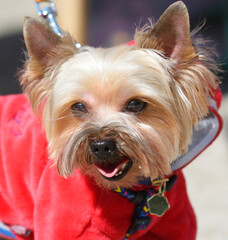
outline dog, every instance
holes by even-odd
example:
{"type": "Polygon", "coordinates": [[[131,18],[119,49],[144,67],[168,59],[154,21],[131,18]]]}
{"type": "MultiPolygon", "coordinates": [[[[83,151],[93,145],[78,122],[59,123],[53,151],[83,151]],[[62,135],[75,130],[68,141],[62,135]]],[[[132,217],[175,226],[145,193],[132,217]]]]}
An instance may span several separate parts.
{"type": "Polygon", "coordinates": [[[180,1],[171,5],[153,26],[147,25],[141,29],[137,29],[132,44],[117,46],[107,49],[84,46],[77,48],[73,39],[68,32],[59,37],[45,24],[34,18],[26,18],[24,24],[24,37],[29,56],[22,71],[20,82],[25,94],[0,97],[1,134],[0,165],[0,220],[9,226],[18,239],[69,239],[98,240],[117,239],[171,239],[192,240],[196,238],[196,221],[194,212],[188,198],[184,177],[181,169],[191,161],[216,138],[221,129],[222,122],[217,110],[221,100],[219,88],[218,68],[201,41],[197,40],[190,32],[189,16],[185,4],[180,1]]]}

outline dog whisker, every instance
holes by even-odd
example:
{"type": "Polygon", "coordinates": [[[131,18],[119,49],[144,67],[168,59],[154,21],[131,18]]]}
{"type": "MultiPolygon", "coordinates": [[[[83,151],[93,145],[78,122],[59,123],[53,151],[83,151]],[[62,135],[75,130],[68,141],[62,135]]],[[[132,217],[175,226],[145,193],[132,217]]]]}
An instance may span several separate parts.
{"type": "Polygon", "coordinates": [[[0,98],[1,147],[0,152],[0,220],[9,224],[10,229],[22,238],[31,233],[29,237],[37,239],[74,239],[78,237],[85,239],[137,239],[133,235],[140,229],[138,237],[146,239],[169,239],[169,235],[177,239],[196,239],[195,216],[187,196],[186,185],[182,171],[183,167],[190,162],[217,137],[221,129],[219,125],[221,121],[215,105],[220,105],[220,99],[218,69],[213,55],[207,46],[207,42],[194,39],[190,32],[189,14],[182,0],[170,6],[154,25],[150,24],[135,32],[134,42],[107,48],[82,47],[78,50],[71,35],[61,30],[61,36],[57,35],[45,24],[33,18],[25,18],[24,35],[29,57],[26,61],[21,76],[21,85],[25,94],[0,98]],[[22,222],[29,230],[13,225],[22,222]],[[38,116],[36,120],[32,111],[38,116]],[[163,216],[170,207],[169,213],[163,216]],[[157,186],[153,185],[155,178],[157,186]]]}
{"type": "Polygon", "coordinates": [[[62,117],[54,118],[49,118],[51,119],[46,118],[43,120],[48,121],[56,121],[64,119],[70,117],[75,116],[72,114],[70,114],[62,117]]]}
{"type": "Polygon", "coordinates": [[[85,175],[89,170],[90,172],[90,170],[93,166],[92,165],[88,165],[87,167],[80,171],[80,173],[85,175]]]}

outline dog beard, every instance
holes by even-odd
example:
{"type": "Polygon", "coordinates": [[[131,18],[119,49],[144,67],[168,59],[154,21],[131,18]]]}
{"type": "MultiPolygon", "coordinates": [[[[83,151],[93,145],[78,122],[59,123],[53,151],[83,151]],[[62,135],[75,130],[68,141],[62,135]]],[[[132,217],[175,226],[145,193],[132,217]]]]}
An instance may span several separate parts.
{"type": "Polygon", "coordinates": [[[30,59],[26,62],[21,79],[21,83],[34,111],[43,114],[43,122],[49,143],[50,157],[54,159],[57,164],[59,173],[66,177],[74,172],[74,168],[78,168],[83,172],[93,177],[100,186],[110,187],[114,185],[125,186],[132,186],[140,176],[153,178],[162,177],[170,172],[170,163],[187,150],[188,145],[191,141],[192,130],[199,120],[205,117],[209,112],[208,108],[211,104],[209,100],[218,85],[218,69],[213,58],[213,54],[209,54],[202,41],[192,41],[188,12],[184,3],[179,2],[169,7],[154,26],[147,26],[136,32],[134,38],[135,46],[120,46],[107,49],[98,49],[87,47],[77,49],[73,40],[69,34],[63,33],[62,37],[55,35],[47,26],[35,19],[27,18],[24,27],[24,36],[30,59]],[[100,163],[91,150],[91,140],[114,140],[118,154],[108,162],[112,174],[107,174],[105,163],[100,163]],[[147,104],[145,110],[139,113],[125,113],[122,108],[133,99],[139,100],[147,104]],[[89,114],[76,116],[71,111],[71,106],[76,103],[85,103],[89,114]],[[114,172],[123,177],[111,182],[108,176],[113,177],[114,172]],[[127,175],[123,176],[119,171],[123,169],[128,170],[127,175]]]}
{"type": "Polygon", "coordinates": [[[162,177],[170,172],[170,166],[169,159],[175,159],[177,152],[177,145],[173,143],[173,136],[171,138],[164,133],[160,133],[149,125],[141,122],[136,118],[123,113],[121,113],[116,116],[112,116],[104,123],[99,119],[82,123],[73,132],[63,147],[57,161],[58,170],[60,174],[66,177],[70,174],[72,175],[75,168],[79,168],[82,172],[95,177],[97,182],[104,186],[108,185],[129,186],[136,184],[139,176],[150,177],[152,180],[158,177],[162,177]],[[91,152],[90,146],[90,142],[97,139],[112,139],[116,142],[118,155],[116,153],[116,158],[102,163],[95,158],[91,152]],[[119,170],[115,175],[110,178],[106,177],[105,170],[110,167],[112,172],[119,170]],[[118,176],[121,166],[121,164],[126,165],[126,161],[130,166],[126,173],[123,168],[123,173],[118,176]],[[125,174],[128,176],[125,178],[125,174]]]}

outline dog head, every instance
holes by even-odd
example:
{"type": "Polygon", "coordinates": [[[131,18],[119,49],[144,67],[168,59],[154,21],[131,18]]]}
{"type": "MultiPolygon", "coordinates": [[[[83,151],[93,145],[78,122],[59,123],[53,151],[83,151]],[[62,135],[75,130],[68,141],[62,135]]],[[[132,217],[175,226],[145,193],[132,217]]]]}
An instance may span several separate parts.
{"type": "Polygon", "coordinates": [[[150,27],[145,27],[135,33],[135,46],[122,45],[106,49],[100,48],[84,47],[77,49],[73,40],[69,34],[65,33],[61,37],[52,32],[47,26],[35,19],[27,18],[24,25],[24,36],[30,59],[26,62],[21,82],[35,112],[43,115],[43,122],[49,143],[50,157],[56,161],[59,173],[66,177],[78,168],[84,173],[94,177],[98,184],[107,188],[112,188],[118,186],[129,187],[138,182],[138,177],[148,177],[154,179],[169,174],[171,170],[170,165],[177,157],[186,152],[191,139],[193,126],[197,125],[197,122],[208,114],[209,97],[217,86],[216,77],[209,67],[209,61],[201,51],[194,46],[191,38],[188,12],[185,5],[181,1],[171,5],[160,18],[156,24],[150,27]]]}

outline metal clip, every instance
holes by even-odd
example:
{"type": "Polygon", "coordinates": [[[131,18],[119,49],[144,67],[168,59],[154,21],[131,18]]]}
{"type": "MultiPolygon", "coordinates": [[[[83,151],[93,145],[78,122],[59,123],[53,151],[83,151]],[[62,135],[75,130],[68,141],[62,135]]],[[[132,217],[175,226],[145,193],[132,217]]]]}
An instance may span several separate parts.
{"type": "MultiPolygon", "coordinates": [[[[38,15],[43,18],[48,20],[49,27],[54,31],[57,35],[62,36],[62,33],[57,23],[55,18],[57,14],[56,7],[54,2],[50,0],[35,0],[35,5],[38,15]],[[47,8],[41,9],[40,5],[42,1],[43,2],[49,3],[49,6],[45,7],[47,8]]],[[[81,46],[81,44],[75,41],[76,48],[78,48],[78,50],[81,46]]]]}
{"type": "Polygon", "coordinates": [[[55,3],[52,1],[48,0],[46,1],[42,1],[42,2],[46,2],[50,4],[51,5],[47,7],[43,9],[42,10],[40,6],[41,2],[36,2],[35,3],[36,8],[38,15],[48,20],[48,22],[50,27],[54,32],[60,36],[62,36],[62,32],[61,32],[59,27],[55,19],[55,17],[57,14],[55,3]]]}

